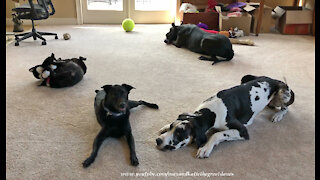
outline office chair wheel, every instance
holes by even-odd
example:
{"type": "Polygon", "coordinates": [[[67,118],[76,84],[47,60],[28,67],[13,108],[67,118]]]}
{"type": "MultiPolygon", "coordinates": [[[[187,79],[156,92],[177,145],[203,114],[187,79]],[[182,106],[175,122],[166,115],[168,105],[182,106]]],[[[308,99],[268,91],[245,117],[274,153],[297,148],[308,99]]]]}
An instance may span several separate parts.
{"type": "Polygon", "coordinates": [[[15,42],[15,46],[19,46],[19,43],[17,42],[15,42]]]}
{"type": "Polygon", "coordinates": [[[38,39],[36,38],[38,37],[33,37],[34,40],[38,39]]]}
{"type": "Polygon", "coordinates": [[[56,34],[55,39],[58,39],[58,36],[56,34]]]}
{"type": "Polygon", "coordinates": [[[46,41],[44,41],[43,40],[42,45],[46,45],[46,41]]]}

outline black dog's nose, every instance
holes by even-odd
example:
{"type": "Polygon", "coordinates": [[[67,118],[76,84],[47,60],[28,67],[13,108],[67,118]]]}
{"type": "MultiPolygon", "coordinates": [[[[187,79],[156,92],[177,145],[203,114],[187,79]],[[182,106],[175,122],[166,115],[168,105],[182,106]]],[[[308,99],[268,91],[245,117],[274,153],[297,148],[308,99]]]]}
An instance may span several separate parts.
{"type": "Polygon", "coordinates": [[[156,142],[158,146],[162,144],[163,140],[162,142],[162,139],[158,138],[157,137],[156,142]]]}
{"type": "Polygon", "coordinates": [[[121,108],[125,108],[126,103],[125,105],[125,103],[120,103],[119,107],[121,108]]]}
{"type": "Polygon", "coordinates": [[[167,43],[169,42],[165,39],[164,42],[167,43]]]}

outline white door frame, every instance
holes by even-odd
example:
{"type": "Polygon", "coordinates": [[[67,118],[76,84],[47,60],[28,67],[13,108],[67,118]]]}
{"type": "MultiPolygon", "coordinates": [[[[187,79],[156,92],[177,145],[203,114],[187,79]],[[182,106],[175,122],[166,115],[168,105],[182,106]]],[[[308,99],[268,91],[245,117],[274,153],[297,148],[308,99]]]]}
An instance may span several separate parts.
{"type": "Polygon", "coordinates": [[[78,25],[82,25],[83,23],[83,19],[82,4],[82,0],[75,0],[76,2],[76,7],[77,19],[77,23],[78,25]]]}
{"type": "MultiPolygon", "coordinates": [[[[76,2],[76,6],[77,20],[77,24],[80,25],[84,24],[83,21],[83,13],[82,9],[83,3],[82,5],[82,0],[75,0],[76,2]]],[[[130,4],[130,0],[128,0],[128,9],[127,14],[128,12],[128,16],[130,19],[130,11],[131,10],[130,6],[131,8],[130,4]]],[[[179,7],[179,5],[181,0],[177,0],[176,14],[175,15],[177,18],[177,14],[179,7]]]]}

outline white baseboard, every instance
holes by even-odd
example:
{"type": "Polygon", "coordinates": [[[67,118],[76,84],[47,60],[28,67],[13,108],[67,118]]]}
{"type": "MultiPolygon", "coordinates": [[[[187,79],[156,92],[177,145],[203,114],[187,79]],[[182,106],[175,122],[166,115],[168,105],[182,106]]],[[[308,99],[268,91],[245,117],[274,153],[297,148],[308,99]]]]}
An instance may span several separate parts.
{"type": "MultiPolygon", "coordinates": [[[[49,19],[42,20],[38,20],[34,21],[35,25],[76,25],[77,23],[77,18],[47,18],[49,19]]],[[[6,25],[13,25],[13,23],[12,18],[6,18],[6,25]]],[[[31,20],[22,20],[24,25],[32,25],[31,20]]]]}

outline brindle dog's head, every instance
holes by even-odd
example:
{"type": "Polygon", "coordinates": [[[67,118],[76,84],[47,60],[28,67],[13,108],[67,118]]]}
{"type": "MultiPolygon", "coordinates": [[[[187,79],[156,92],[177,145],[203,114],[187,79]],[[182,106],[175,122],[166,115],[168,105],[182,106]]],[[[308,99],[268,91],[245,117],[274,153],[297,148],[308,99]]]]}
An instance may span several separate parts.
{"type": "Polygon", "coordinates": [[[172,22],[172,28],[171,26],[170,30],[166,35],[166,39],[163,41],[167,44],[170,44],[177,39],[178,33],[178,27],[180,26],[175,26],[174,22],[173,24],[172,22]]]}

